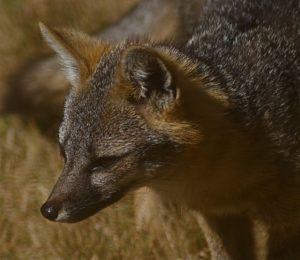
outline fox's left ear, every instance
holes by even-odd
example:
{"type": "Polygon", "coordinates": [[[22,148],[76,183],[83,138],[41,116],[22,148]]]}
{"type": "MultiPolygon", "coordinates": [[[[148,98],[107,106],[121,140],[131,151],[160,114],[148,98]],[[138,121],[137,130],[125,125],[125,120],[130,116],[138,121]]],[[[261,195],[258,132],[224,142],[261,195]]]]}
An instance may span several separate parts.
{"type": "Polygon", "coordinates": [[[93,73],[100,58],[108,47],[108,44],[105,44],[83,33],[70,30],[62,29],[54,29],[42,23],[39,23],[40,29],[44,38],[47,42],[59,55],[69,81],[74,87],[78,87],[82,85],[89,76],[93,73]]]}
{"type": "Polygon", "coordinates": [[[122,74],[126,81],[132,85],[134,89],[132,96],[133,100],[138,103],[143,102],[150,102],[160,109],[163,109],[167,107],[176,100],[177,94],[174,75],[172,75],[171,71],[166,63],[155,51],[141,47],[131,47],[125,51],[123,55],[121,64],[122,74]]]}

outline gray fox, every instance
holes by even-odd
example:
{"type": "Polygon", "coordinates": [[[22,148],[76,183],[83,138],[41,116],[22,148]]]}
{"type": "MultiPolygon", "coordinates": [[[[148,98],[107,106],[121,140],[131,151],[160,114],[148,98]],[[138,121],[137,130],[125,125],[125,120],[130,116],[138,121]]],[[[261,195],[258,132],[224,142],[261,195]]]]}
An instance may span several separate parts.
{"type": "Polygon", "coordinates": [[[41,31],[47,42],[59,55],[71,87],[65,101],[64,114],[59,133],[59,142],[65,162],[63,171],[50,196],[40,211],[49,220],[63,222],[78,222],[119,200],[128,192],[144,186],[150,187],[160,197],[193,210],[205,234],[213,259],[300,259],[300,177],[299,173],[300,139],[300,4],[298,0],[251,0],[202,0],[201,11],[186,28],[175,45],[170,41],[154,42],[144,37],[132,37],[118,43],[102,41],[72,30],[55,29],[40,23],[41,31]]]}

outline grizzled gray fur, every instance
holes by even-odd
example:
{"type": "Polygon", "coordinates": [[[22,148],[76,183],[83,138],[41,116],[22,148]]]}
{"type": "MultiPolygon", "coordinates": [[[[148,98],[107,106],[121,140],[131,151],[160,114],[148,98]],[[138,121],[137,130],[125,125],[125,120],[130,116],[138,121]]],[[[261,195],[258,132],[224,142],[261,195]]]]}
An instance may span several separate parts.
{"type": "Polygon", "coordinates": [[[183,52],[194,59],[204,63],[210,67],[211,73],[218,85],[229,97],[234,106],[234,116],[243,124],[254,131],[263,131],[280,153],[288,160],[292,161],[295,168],[299,169],[300,155],[300,49],[300,0],[266,0],[262,1],[236,0],[213,0],[206,2],[203,12],[199,19],[199,25],[194,31],[187,45],[183,47],[183,52]]]}

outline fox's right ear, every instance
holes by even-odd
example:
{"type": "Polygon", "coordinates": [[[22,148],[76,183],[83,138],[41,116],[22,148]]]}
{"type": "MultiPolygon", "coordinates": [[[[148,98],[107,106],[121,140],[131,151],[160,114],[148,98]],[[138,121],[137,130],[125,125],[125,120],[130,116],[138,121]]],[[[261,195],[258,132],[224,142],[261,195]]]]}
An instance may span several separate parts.
{"type": "Polygon", "coordinates": [[[59,54],[64,69],[65,69],[67,77],[69,81],[74,87],[78,87],[82,86],[85,81],[94,71],[99,60],[108,47],[108,44],[105,44],[83,33],[70,30],[62,29],[54,29],[40,22],[39,24],[41,32],[43,36],[51,48],[59,54]]]}
{"type": "Polygon", "coordinates": [[[133,88],[132,95],[133,101],[138,103],[145,102],[162,111],[170,107],[178,97],[178,90],[176,89],[175,78],[169,67],[160,55],[153,50],[147,48],[136,46],[138,47],[133,46],[128,48],[123,55],[121,64],[122,76],[133,88]]]}

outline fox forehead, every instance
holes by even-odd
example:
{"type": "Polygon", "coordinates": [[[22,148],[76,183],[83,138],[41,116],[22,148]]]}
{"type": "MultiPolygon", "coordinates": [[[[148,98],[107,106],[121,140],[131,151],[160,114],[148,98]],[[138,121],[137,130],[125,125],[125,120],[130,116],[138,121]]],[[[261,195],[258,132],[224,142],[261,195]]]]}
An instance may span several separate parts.
{"type": "Polygon", "coordinates": [[[115,82],[117,62],[121,51],[119,49],[103,56],[99,63],[95,72],[88,81],[89,86],[82,92],[71,91],[66,99],[64,111],[64,117],[59,132],[59,141],[65,148],[74,150],[83,149],[91,149],[99,156],[107,156],[120,154],[128,152],[134,149],[138,143],[145,140],[145,135],[148,131],[146,124],[142,118],[129,103],[120,98],[116,100],[110,95],[111,91],[115,87],[115,82]]]}
{"type": "Polygon", "coordinates": [[[115,57],[111,57],[115,54],[113,52],[108,55],[104,55],[99,62],[95,71],[86,84],[89,87],[85,87],[85,92],[74,91],[72,87],[69,94],[66,98],[64,108],[64,115],[62,123],[59,132],[59,141],[62,145],[64,143],[68,135],[71,130],[71,125],[75,123],[74,120],[76,116],[77,123],[75,125],[83,127],[83,124],[89,124],[95,123],[95,118],[97,114],[105,104],[104,105],[108,90],[111,86],[115,72],[115,57]]]}

